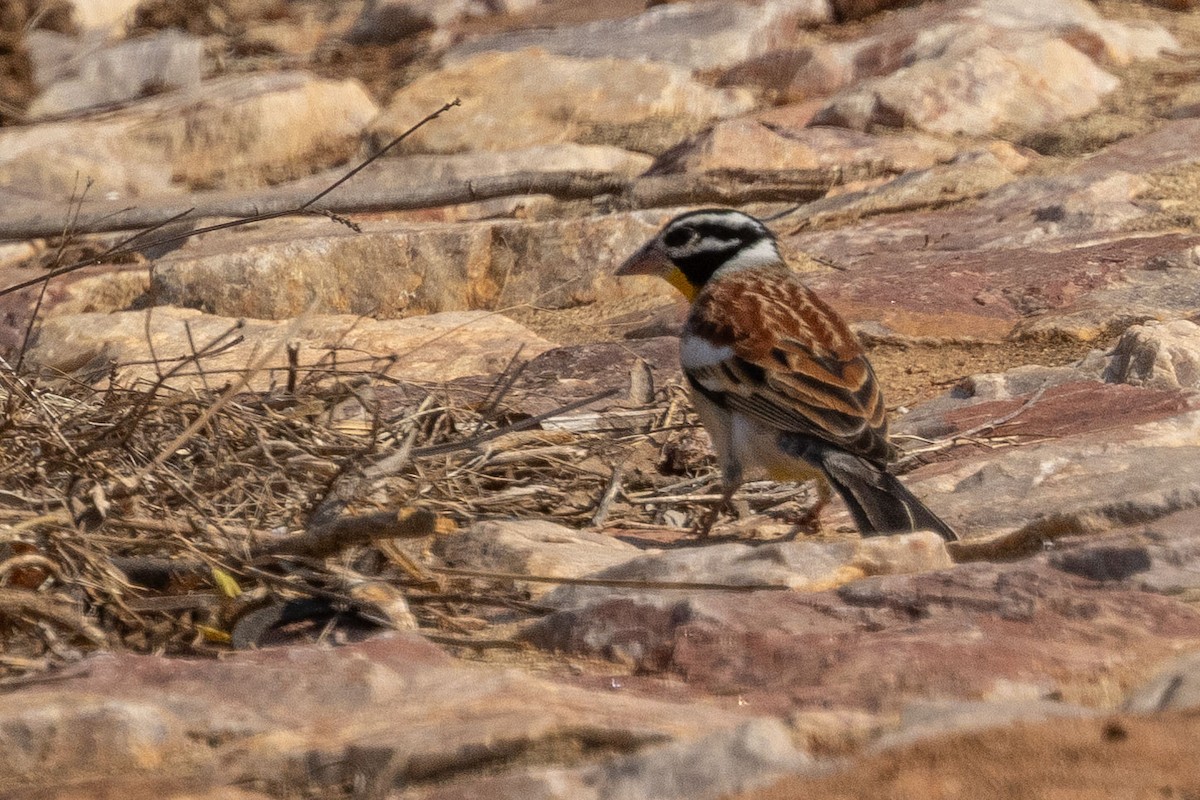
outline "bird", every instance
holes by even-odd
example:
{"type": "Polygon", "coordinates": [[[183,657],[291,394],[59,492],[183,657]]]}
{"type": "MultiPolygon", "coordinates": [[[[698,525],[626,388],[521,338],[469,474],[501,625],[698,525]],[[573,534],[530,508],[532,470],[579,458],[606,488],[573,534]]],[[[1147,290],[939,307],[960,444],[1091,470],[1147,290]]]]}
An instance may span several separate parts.
{"type": "Polygon", "coordinates": [[[804,521],[819,523],[819,513],[837,490],[863,536],[930,530],[951,541],[958,538],[953,529],[926,506],[887,470],[895,451],[888,439],[888,421],[880,384],[860,342],[840,316],[803,283],[781,255],[776,237],[762,221],[739,210],[708,208],[677,215],[617,269],[616,276],[657,275],[682,293],[691,305],[680,339],[680,362],[696,412],[712,440],[721,475],[722,499],[696,528],[704,537],[750,471],[780,482],[817,481],[818,501],[804,521]]]}

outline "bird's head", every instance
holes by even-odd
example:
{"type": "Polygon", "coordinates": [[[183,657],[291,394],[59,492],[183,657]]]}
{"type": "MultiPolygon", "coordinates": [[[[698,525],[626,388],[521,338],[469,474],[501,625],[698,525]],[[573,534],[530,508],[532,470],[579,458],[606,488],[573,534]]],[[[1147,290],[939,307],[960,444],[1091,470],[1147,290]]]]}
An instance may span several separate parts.
{"type": "Polygon", "coordinates": [[[664,278],[691,300],[718,270],[728,271],[780,261],[780,257],[774,235],[761,221],[742,212],[724,209],[706,209],[683,214],[668,222],[659,233],[636,252],[617,269],[616,275],[656,275],[664,278]]]}

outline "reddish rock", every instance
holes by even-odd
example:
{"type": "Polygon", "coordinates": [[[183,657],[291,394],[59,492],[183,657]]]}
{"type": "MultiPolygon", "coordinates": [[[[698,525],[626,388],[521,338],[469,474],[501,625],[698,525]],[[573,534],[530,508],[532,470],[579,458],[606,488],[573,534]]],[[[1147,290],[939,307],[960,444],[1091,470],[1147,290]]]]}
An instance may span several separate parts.
{"type": "Polygon", "coordinates": [[[956,431],[974,431],[980,445],[955,447],[947,462],[930,465],[906,476],[906,482],[965,537],[969,548],[993,535],[1011,534],[1025,543],[1015,551],[1027,553],[1048,541],[1072,534],[1095,533],[1153,520],[1200,505],[1200,488],[1192,477],[1200,467],[1200,396],[1193,392],[1161,392],[1078,381],[1052,387],[1043,394],[980,404],[956,410],[949,401],[936,413],[906,421],[896,427],[952,442],[956,431]]]}
{"type": "Polygon", "coordinates": [[[853,21],[867,17],[880,11],[896,7],[904,4],[903,0],[832,0],[832,4],[835,18],[839,22],[853,21]]]}
{"type": "MultiPolygon", "coordinates": [[[[1130,234],[1141,221],[1153,221],[1154,207],[1138,199],[1146,184],[1134,175],[1192,163],[1200,120],[1178,120],[1144,136],[1132,137],[1081,163],[1075,172],[1055,177],[1017,178],[968,206],[888,214],[830,230],[805,231],[806,223],[782,228],[785,241],[794,248],[838,265],[842,269],[808,275],[810,285],[851,320],[874,320],[902,336],[1000,338],[1015,331],[1024,335],[1088,339],[1119,332],[1129,325],[1158,317],[1188,317],[1200,312],[1200,292],[1191,267],[1171,261],[1200,243],[1200,237],[1180,233],[1130,234]]],[[[829,203],[818,200],[814,214],[829,203]]],[[[803,208],[791,219],[806,219],[803,208]]]]}
{"type": "Polygon", "coordinates": [[[455,781],[476,779],[482,769],[520,766],[526,753],[539,753],[536,763],[562,783],[597,786],[623,797],[643,796],[616,790],[644,771],[651,786],[660,771],[693,774],[686,783],[656,797],[715,797],[704,770],[686,769],[700,752],[730,769],[726,792],[762,784],[764,777],[792,771],[805,763],[779,722],[707,707],[667,703],[613,690],[587,691],[505,669],[459,664],[416,635],[395,637],[342,648],[296,647],[237,654],[221,660],[188,660],[123,655],[94,657],[54,682],[0,695],[0,795],[15,797],[62,797],[82,789],[81,797],[154,798],[187,791],[202,793],[217,785],[250,785],[278,795],[330,796],[351,785],[373,785],[380,792],[454,789],[455,781]]]}
{"type": "Polygon", "coordinates": [[[1132,428],[1137,425],[1164,420],[1200,407],[1200,396],[1179,391],[1142,389],[1126,385],[1114,385],[1091,381],[1078,381],[1051,387],[1031,403],[1032,394],[1001,400],[980,403],[934,415],[925,412],[911,420],[907,419],[898,426],[898,430],[922,430],[927,435],[952,436],[996,420],[1008,420],[990,431],[988,435],[1025,437],[1040,440],[1132,428]]]}
{"type": "Polygon", "coordinates": [[[814,98],[827,96],[849,84],[854,78],[852,66],[835,48],[819,43],[805,48],[773,51],[742,63],[724,73],[717,83],[722,86],[745,86],[755,88],[776,103],[797,103],[814,98]]]}
{"type": "Polygon", "coordinates": [[[920,135],[877,136],[831,127],[799,127],[744,118],[718,123],[703,133],[680,144],[658,158],[647,174],[653,175],[721,171],[758,173],[785,170],[842,170],[847,178],[886,176],[928,167],[952,159],[956,152],[953,146],[942,140],[920,135]]]}
{"type": "Polygon", "coordinates": [[[765,593],[742,595],[708,593],[664,604],[651,601],[615,600],[548,617],[529,628],[525,638],[543,648],[587,656],[604,656],[616,647],[644,678],[624,680],[631,686],[651,686],[655,679],[683,680],[690,692],[731,696],[750,709],[817,708],[847,706],[879,711],[895,710],[917,697],[982,698],[1003,682],[1039,683],[1047,694],[1086,704],[1111,705],[1177,647],[1200,643],[1200,612],[1183,602],[1131,590],[1107,588],[1036,561],[1012,565],[974,564],[926,575],[874,577],[821,594],[765,593]]]}
{"type": "MultiPolygon", "coordinates": [[[[126,309],[149,288],[150,279],[148,270],[142,263],[131,266],[99,265],[78,270],[49,281],[44,296],[41,284],[0,296],[0,356],[10,360],[16,357],[30,324],[35,308],[41,321],[58,312],[64,314],[117,311],[126,309]]],[[[0,268],[0,287],[12,286],[38,276],[41,271],[36,268],[15,266],[0,268]]]]}
{"type": "Polygon", "coordinates": [[[1152,58],[1179,45],[1167,31],[1155,24],[1106,20],[1085,0],[1050,0],[1032,5],[1001,0],[972,0],[952,5],[924,4],[879,17],[862,35],[841,46],[832,59],[849,64],[856,81],[871,78],[836,95],[816,119],[869,131],[875,126],[912,126],[935,132],[981,134],[1000,128],[1034,129],[1096,109],[1101,98],[1119,84],[1116,78],[1103,70],[1101,64],[1125,64],[1136,59],[1152,58]]]}
{"type": "Polygon", "coordinates": [[[959,48],[958,52],[992,43],[1010,33],[1031,33],[1044,38],[1060,39],[1096,59],[1121,64],[1140,58],[1152,58],[1161,51],[1175,47],[1173,37],[1158,24],[1105,19],[1094,5],[1082,0],[1049,0],[1034,4],[1001,0],[966,0],[951,7],[934,3],[919,3],[882,15],[868,23],[862,34],[844,45],[844,56],[852,59],[859,78],[885,75],[920,61],[940,58],[948,49],[959,48]]]}

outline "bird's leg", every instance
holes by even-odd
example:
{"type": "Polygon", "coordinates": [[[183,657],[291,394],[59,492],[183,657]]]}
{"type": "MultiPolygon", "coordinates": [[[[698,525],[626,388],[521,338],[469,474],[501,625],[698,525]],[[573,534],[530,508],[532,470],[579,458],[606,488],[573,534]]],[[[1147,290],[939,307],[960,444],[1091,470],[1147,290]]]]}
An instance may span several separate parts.
{"type": "Polygon", "coordinates": [[[733,512],[732,497],[738,485],[725,485],[720,500],[704,513],[693,529],[693,533],[700,538],[707,538],[712,527],[719,518],[722,511],[733,512]]]}
{"type": "Polygon", "coordinates": [[[707,538],[712,527],[719,518],[722,511],[734,512],[732,497],[742,482],[742,470],[735,465],[727,464],[722,467],[722,493],[718,502],[703,515],[693,529],[693,534],[700,538],[707,538]]]}
{"type": "Polygon", "coordinates": [[[796,522],[797,528],[812,534],[819,534],[822,529],[820,514],[832,499],[832,491],[826,480],[816,478],[817,500],[796,522]]]}

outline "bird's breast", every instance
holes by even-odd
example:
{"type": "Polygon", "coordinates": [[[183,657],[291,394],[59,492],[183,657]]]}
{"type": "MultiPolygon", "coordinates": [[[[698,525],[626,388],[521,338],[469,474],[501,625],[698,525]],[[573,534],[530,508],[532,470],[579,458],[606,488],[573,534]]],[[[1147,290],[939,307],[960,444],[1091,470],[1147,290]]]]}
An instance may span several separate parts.
{"type": "Polygon", "coordinates": [[[730,345],[715,345],[705,337],[685,332],[680,341],[680,357],[681,365],[685,371],[693,371],[716,366],[733,358],[735,352],[730,345]]]}

